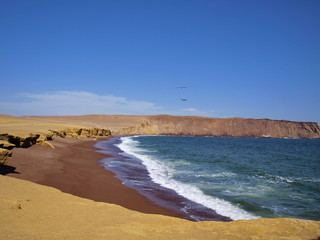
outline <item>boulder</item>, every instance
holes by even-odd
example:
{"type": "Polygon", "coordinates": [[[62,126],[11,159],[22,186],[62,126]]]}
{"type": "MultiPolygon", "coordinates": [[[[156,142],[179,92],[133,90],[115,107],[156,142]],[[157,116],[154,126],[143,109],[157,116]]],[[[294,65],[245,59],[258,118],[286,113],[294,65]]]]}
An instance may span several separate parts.
{"type": "Polygon", "coordinates": [[[10,150],[14,148],[16,146],[14,144],[10,143],[9,142],[4,140],[0,140],[0,148],[4,148],[10,150]]]}
{"type": "Polygon", "coordinates": [[[12,154],[10,151],[6,149],[0,148],[0,165],[6,164],[8,159],[12,154]]]}
{"type": "Polygon", "coordinates": [[[39,144],[45,147],[52,148],[54,149],[56,147],[52,146],[54,145],[47,141],[43,141],[40,143],[39,144]]]}

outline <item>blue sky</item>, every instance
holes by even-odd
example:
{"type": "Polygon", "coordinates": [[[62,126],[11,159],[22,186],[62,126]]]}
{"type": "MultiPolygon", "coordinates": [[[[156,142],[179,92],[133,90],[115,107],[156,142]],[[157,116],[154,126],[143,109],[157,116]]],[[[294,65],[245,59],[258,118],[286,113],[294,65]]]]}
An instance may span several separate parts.
{"type": "Polygon", "coordinates": [[[297,121],[320,121],[320,0],[219,0],[133,0],[89,0],[0,0],[0,81],[1,85],[0,104],[0,113],[15,115],[70,115],[93,114],[156,114],[193,115],[215,117],[237,117],[283,119],[297,121]],[[188,88],[176,88],[184,85],[188,88]],[[189,101],[180,101],[185,97],[189,101]]]}

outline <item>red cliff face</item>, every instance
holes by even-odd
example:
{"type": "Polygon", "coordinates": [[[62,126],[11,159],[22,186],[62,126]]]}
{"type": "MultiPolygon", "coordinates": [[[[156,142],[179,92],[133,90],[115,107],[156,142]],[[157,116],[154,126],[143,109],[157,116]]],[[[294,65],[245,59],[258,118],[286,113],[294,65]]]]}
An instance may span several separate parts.
{"type": "Polygon", "coordinates": [[[53,121],[54,123],[73,124],[84,126],[101,128],[106,129],[110,129],[113,135],[137,135],[141,134],[166,135],[183,135],[206,136],[250,137],[295,138],[320,138],[320,129],[317,123],[313,122],[297,122],[280,120],[260,119],[226,118],[212,118],[188,116],[181,116],[159,115],[153,116],[143,115],[83,115],[85,116],[43,117],[24,117],[28,120],[53,121]]]}
{"type": "Polygon", "coordinates": [[[291,138],[320,138],[320,129],[317,123],[313,122],[296,122],[280,120],[258,119],[228,118],[222,119],[216,118],[194,117],[186,117],[176,116],[161,115],[157,116],[149,116],[145,122],[141,126],[124,129],[123,134],[148,134],[171,135],[183,135],[206,136],[247,137],[261,137],[284,138],[286,137],[291,138]]]}

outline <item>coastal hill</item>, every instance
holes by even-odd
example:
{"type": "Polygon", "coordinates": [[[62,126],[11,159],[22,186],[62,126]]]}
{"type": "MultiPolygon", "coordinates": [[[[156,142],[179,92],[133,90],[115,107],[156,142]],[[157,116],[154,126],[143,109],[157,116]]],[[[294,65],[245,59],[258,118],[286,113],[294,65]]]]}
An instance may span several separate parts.
{"type": "Polygon", "coordinates": [[[83,116],[68,116],[42,117],[38,116],[34,117],[23,117],[24,119],[47,121],[52,123],[77,124],[93,127],[106,128],[111,130],[113,135],[151,134],[154,135],[186,135],[201,136],[234,137],[260,137],[283,138],[320,138],[320,130],[319,125],[315,122],[298,122],[282,120],[258,119],[232,118],[214,118],[190,116],[181,116],[159,115],[152,116],[134,115],[85,115],[83,116]]]}

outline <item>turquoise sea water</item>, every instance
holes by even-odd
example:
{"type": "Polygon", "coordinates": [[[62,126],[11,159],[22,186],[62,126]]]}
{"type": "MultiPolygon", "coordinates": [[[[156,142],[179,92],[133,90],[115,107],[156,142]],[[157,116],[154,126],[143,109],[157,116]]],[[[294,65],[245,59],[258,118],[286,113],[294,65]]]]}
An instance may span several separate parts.
{"type": "MultiPolygon", "coordinates": [[[[292,217],[316,220],[320,220],[320,139],[279,139],[257,138],[227,138],[203,137],[142,136],[131,136],[127,137],[121,137],[115,145],[120,148],[127,162],[109,161],[106,167],[117,172],[122,180],[135,188],[148,188],[148,186],[143,184],[144,178],[130,178],[130,171],[127,175],[120,173],[131,168],[142,175],[147,175],[154,184],[170,190],[183,197],[208,209],[212,209],[218,214],[234,220],[239,219],[250,219],[262,217],[292,217]],[[139,167],[131,167],[136,163],[139,167]]],[[[190,212],[194,204],[189,205],[185,207],[180,204],[180,208],[190,212]]],[[[149,188],[149,194],[156,191],[149,188]]]]}

